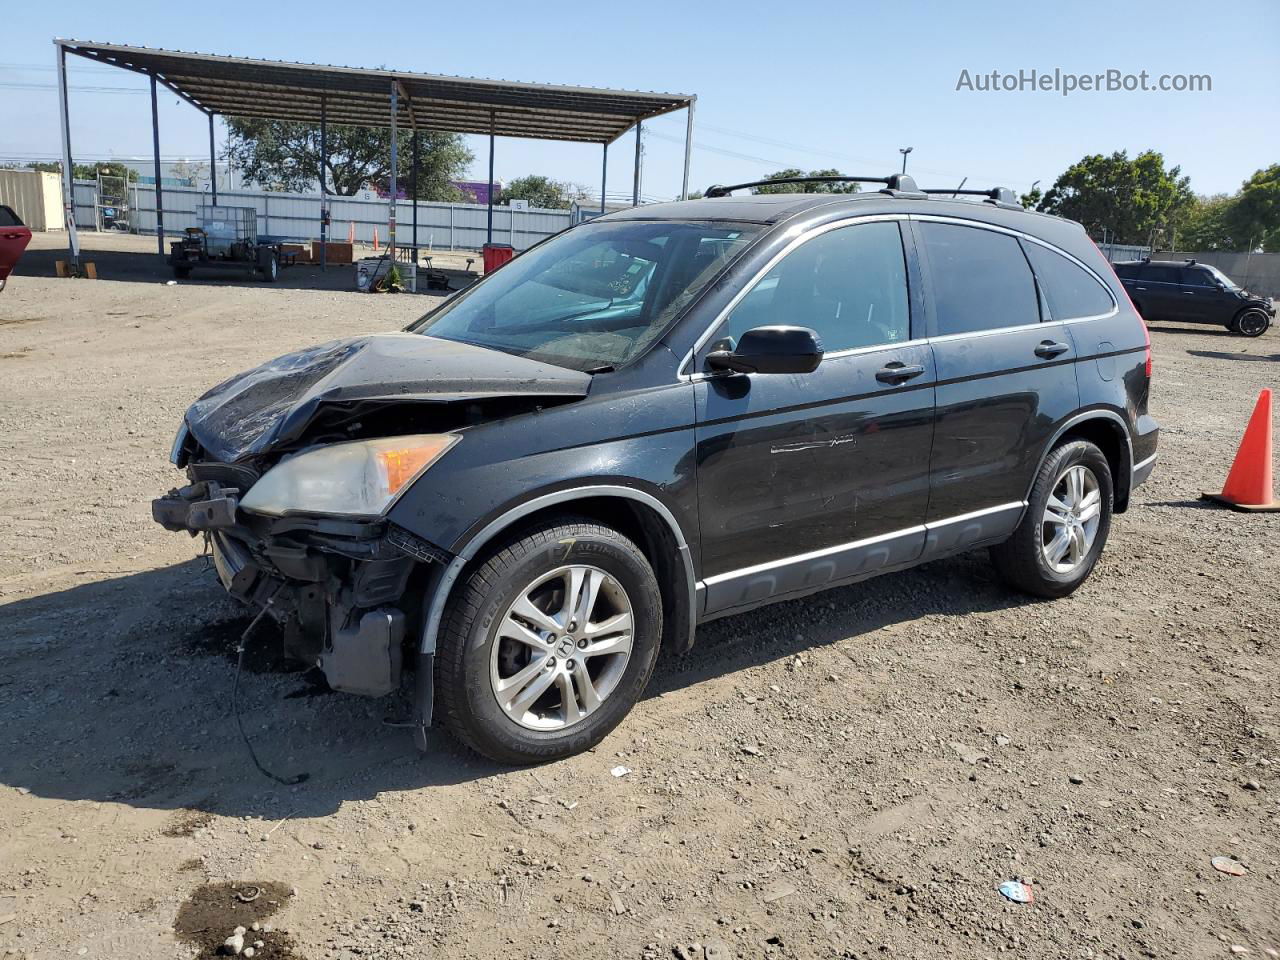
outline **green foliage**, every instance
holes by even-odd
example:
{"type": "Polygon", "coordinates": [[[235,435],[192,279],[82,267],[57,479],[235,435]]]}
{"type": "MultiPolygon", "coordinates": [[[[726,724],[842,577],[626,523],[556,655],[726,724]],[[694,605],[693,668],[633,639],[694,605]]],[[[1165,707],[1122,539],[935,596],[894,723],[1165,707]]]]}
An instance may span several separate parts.
{"type": "MultiPolygon", "coordinates": [[[[859,192],[860,185],[855,182],[837,183],[806,182],[790,184],[764,185],[754,188],[754,193],[765,194],[788,193],[815,193],[848,194],[859,192]]],[[[841,172],[835,169],[812,170],[807,173],[797,168],[789,168],[767,175],[766,179],[779,179],[801,177],[839,176],[841,172]]]]}
{"type": "Polygon", "coordinates": [[[1225,193],[1212,196],[1197,196],[1190,206],[1187,217],[1177,234],[1175,246],[1180,250],[1197,251],[1230,251],[1239,249],[1228,221],[1228,215],[1236,202],[1235,198],[1225,193]]]}
{"type": "Polygon", "coordinates": [[[1280,252],[1280,163],[1255,172],[1243,185],[1242,189],[1224,215],[1225,222],[1229,225],[1237,250],[1261,250],[1265,252],[1280,252]]]}
{"type": "MultiPolygon", "coordinates": [[[[94,164],[73,163],[73,175],[75,179],[88,180],[96,180],[99,172],[106,176],[125,177],[131,184],[139,179],[139,172],[120,163],[98,162],[94,164]]],[[[23,164],[11,163],[0,165],[7,169],[27,169],[36,171],[62,174],[62,165],[60,161],[37,161],[23,164]]]]}
{"type": "Polygon", "coordinates": [[[1038,187],[1034,187],[1031,191],[1020,196],[1019,201],[1024,208],[1031,209],[1037,209],[1043,198],[1043,194],[1038,187]]]}
{"type": "Polygon", "coordinates": [[[579,185],[539,175],[528,175],[514,180],[502,188],[500,202],[506,203],[514,199],[528,200],[529,206],[550,209],[568,209],[574,201],[584,200],[587,195],[585,189],[579,185]]]}
{"type": "MultiPolygon", "coordinates": [[[[227,156],[248,180],[273,190],[298,191],[314,188],[319,182],[320,154],[320,129],[318,125],[244,118],[227,118],[230,140],[227,156]]],[[[390,128],[334,125],[327,126],[327,182],[332,193],[349,197],[369,183],[385,185],[390,176],[390,128]]],[[[458,134],[426,132],[419,134],[420,154],[417,200],[460,201],[463,194],[449,182],[463,176],[474,157],[458,134]]],[[[397,183],[408,191],[412,162],[411,131],[401,130],[398,144],[397,183]]]]}
{"type": "Polygon", "coordinates": [[[1106,156],[1099,154],[1086,156],[1063,173],[1037,205],[1037,209],[1081,222],[1091,235],[1101,236],[1105,229],[1108,238],[1118,243],[1156,245],[1171,244],[1174,233],[1186,217],[1193,201],[1188,178],[1175,166],[1166,170],[1162,154],[1148,149],[1130,160],[1124,150],[1106,156]]]}

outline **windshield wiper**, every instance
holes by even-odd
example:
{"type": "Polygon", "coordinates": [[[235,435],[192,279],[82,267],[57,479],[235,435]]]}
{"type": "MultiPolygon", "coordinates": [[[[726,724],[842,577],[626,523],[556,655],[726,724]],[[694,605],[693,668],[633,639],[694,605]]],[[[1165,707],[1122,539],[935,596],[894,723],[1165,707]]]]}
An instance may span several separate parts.
{"type": "Polygon", "coordinates": [[[587,369],[584,372],[592,375],[605,373],[614,372],[616,368],[613,364],[604,363],[587,369]]]}

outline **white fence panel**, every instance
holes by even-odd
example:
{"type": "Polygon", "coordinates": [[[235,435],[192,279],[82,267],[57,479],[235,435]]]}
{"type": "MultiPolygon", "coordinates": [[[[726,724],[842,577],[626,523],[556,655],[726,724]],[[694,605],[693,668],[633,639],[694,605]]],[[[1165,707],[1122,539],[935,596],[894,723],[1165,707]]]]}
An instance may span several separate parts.
{"type": "MultiPolygon", "coordinates": [[[[256,191],[219,192],[218,203],[224,206],[253,206],[257,212],[259,235],[298,241],[319,240],[320,199],[319,195],[256,191]]],[[[478,250],[486,240],[488,210],[484,205],[418,202],[417,245],[422,248],[478,250]]],[[[521,251],[570,226],[570,211],[533,208],[523,212],[500,206],[493,209],[493,242],[507,243],[521,251]]],[[[331,220],[329,239],[344,242],[352,232],[357,242],[371,244],[376,229],[381,244],[387,243],[387,201],[330,196],[329,201],[331,220]]],[[[165,234],[179,235],[186,227],[197,226],[198,208],[212,202],[208,190],[166,187],[162,191],[165,234]]],[[[130,189],[130,224],[135,233],[154,234],[157,228],[153,185],[133,185],[130,189]]],[[[96,183],[90,181],[76,181],[76,221],[82,230],[95,230],[96,183]]],[[[397,202],[397,244],[402,247],[413,246],[413,203],[397,202]]]]}

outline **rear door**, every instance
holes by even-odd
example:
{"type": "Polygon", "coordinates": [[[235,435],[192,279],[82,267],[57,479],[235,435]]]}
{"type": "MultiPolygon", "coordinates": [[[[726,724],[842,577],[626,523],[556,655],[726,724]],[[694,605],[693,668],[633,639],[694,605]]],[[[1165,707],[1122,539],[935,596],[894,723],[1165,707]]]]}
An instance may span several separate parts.
{"type": "Polygon", "coordinates": [[[1076,350],[1066,325],[1059,321],[1042,322],[1040,298],[1033,273],[1016,235],[973,222],[923,217],[912,218],[921,244],[930,304],[930,339],[937,367],[936,422],[930,467],[929,551],[943,553],[1007,536],[1018,523],[1040,452],[1060,422],[1077,409],[1079,396],[1073,364],[1076,350]]]}
{"type": "Polygon", "coordinates": [[[906,255],[900,221],[880,218],[821,228],[799,240],[749,285],[694,355],[698,493],[705,606],[708,613],[750,606],[777,596],[806,592],[912,561],[921,554],[928,495],[928,460],[933,428],[933,361],[924,338],[915,257],[906,255]],[[711,349],[755,327],[781,324],[813,328],[824,343],[825,357],[814,372],[800,375],[707,375],[704,356],[711,349]]]}
{"type": "Polygon", "coordinates": [[[1141,267],[1138,279],[1133,288],[1132,297],[1139,305],[1141,314],[1147,319],[1168,320],[1180,319],[1185,307],[1180,301],[1180,270],[1175,266],[1147,263],[1141,267]]]}
{"type": "Polygon", "coordinates": [[[0,205],[0,284],[7,278],[31,239],[31,232],[22,222],[15,212],[8,206],[0,205]]]}

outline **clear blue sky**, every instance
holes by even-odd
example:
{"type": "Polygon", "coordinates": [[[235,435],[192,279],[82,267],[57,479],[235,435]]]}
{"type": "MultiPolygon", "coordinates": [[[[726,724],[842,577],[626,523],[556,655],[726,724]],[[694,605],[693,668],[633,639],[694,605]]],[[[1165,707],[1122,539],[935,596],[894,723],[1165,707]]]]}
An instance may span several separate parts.
{"type": "MultiPolygon", "coordinates": [[[[786,165],[874,174],[899,168],[899,147],[913,146],[908,168],[926,186],[1004,184],[1023,191],[1038,179],[1047,187],[1067,165],[1088,153],[1155,148],[1184,169],[1198,193],[1233,191],[1256,169],[1280,161],[1280,80],[1275,41],[1280,35],[1280,5],[1273,0],[1240,0],[1224,8],[1200,3],[867,3],[811,7],[780,5],[748,15],[749,5],[712,2],[423,4],[371,5],[331,2],[190,5],[62,0],[49,6],[16,2],[5,11],[0,69],[0,159],[58,154],[53,36],[256,57],[500,78],[697,94],[693,186],[759,177],[786,165]],[[1212,92],[987,93],[956,91],[959,74],[1032,70],[1212,75],[1212,92]],[[485,8],[495,10],[491,27],[481,17],[485,8]]],[[[73,145],[79,157],[149,155],[151,147],[146,79],[72,58],[73,145]],[[131,88],[135,93],[75,88],[131,88]]],[[[599,178],[599,147],[499,139],[496,166],[500,180],[535,172],[594,186],[599,178]]],[[[667,197],[679,191],[683,113],[653,120],[646,144],[644,192],[667,197]]],[[[161,106],[162,155],[205,158],[207,131],[202,115],[168,94],[161,106]]],[[[630,139],[611,156],[610,192],[630,189],[630,139]]],[[[483,177],[486,144],[471,137],[475,177],[483,177]]]]}

